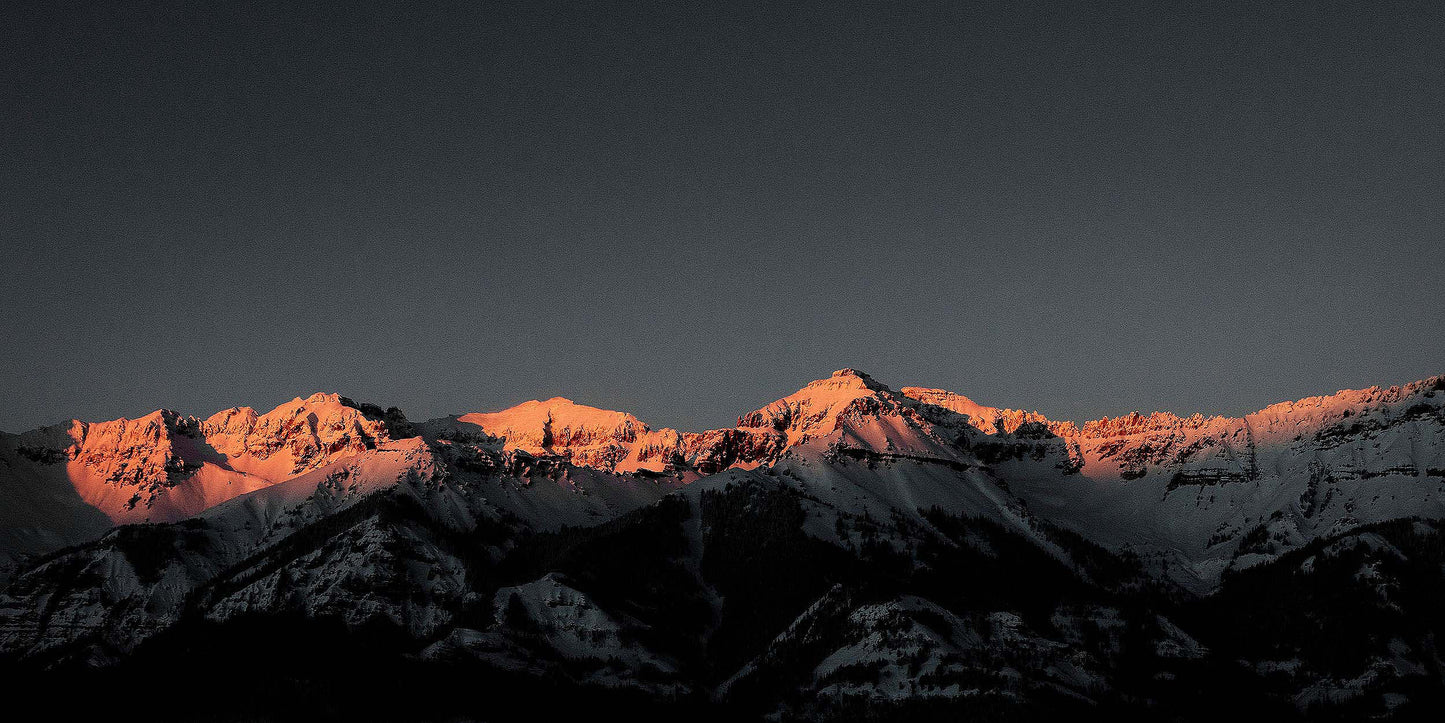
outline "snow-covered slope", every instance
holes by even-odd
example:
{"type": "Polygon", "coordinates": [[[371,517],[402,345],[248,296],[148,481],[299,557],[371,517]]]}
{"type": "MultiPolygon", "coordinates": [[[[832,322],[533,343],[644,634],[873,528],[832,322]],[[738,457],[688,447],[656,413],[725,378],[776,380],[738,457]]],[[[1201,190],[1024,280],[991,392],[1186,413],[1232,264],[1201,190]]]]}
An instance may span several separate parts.
{"type": "Polygon", "coordinates": [[[1198,589],[1210,589],[1225,569],[1259,563],[1312,540],[1371,522],[1410,516],[1445,517],[1445,376],[1399,386],[1354,390],[1273,405],[1241,418],[1136,414],[1088,422],[1078,427],[1054,424],[1024,425],[980,443],[975,448],[1034,514],[1074,529],[1095,540],[1143,554],[1171,576],[1198,589]]]}
{"type": "Polygon", "coordinates": [[[74,421],[21,436],[20,445],[26,445],[44,461],[58,466],[52,474],[66,477],[84,500],[118,523],[182,519],[229,498],[321,466],[337,458],[367,449],[388,438],[385,424],[364,414],[334,394],[317,394],[305,399],[294,399],[261,416],[250,408],[232,408],[202,421],[163,409],[138,419],[93,423],[74,421]]]}
{"type": "Polygon", "coordinates": [[[488,542],[470,554],[484,558],[498,557],[520,534],[596,524],[655,501],[678,487],[677,479],[625,475],[456,440],[454,433],[385,441],[302,474],[219,504],[175,525],[143,525],[118,527],[94,542],[52,554],[25,570],[0,598],[0,650],[39,656],[54,654],[93,656],[104,650],[126,650],[183,619],[187,604],[203,608],[205,619],[224,621],[237,616],[298,609],[317,615],[336,615],[356,625],[379,616],[424,635],[441,625],[464,594],[469,565],[447,541],[457,534],[488,542]],[[96,584],[73,585],[76,577],[96,584]]]}
{"type": "Polygon", "coordinates": [[[578,465],[622,473],[645,472],[677,475],[688,480],[733,466],[754,467],[776,456],[786,445],[786,439],[774,430],[746,427],[689,434],[666,428],[654,429],[629,414],[582,405],[559,396],[545,401],[533,400],[499,412],[465,414],[449,420],[462,436],[494,437],[504,450],[561,458],[578,465]]]}
{"type": "MultiPolygon", "coordinates": [[[[810,534],[846,546],[879,534],[900,550],[929,509],[992,519],[1030,531],[1024,512],[956,441],[970,429],[952,413],[929,409],[857,372],[846,369],[742,418],[736,430],[687,436],[655,432],[628,416],[554,400],[491,414],[464,415],[414,426],[420,436],[388,441],[381,425],[358,451],[333,442],[333,460],[207,509],[181,526],[122,527],[94,543],[52,556],[22,573],[0,606],[0,649],[36,656],[64,650],[126,650],[183,618],[185,605],[200,606],[204,619],[225,620],[244,614],[299,609],[315,615],[338,615],[356,625],[379,615],[422,636],[446,624],[464,596],[477,561],[458,556],[451,535],[496,537],[476,559],[496,560],[523,534],[598,525],[683,488],[694,503],[734,479],[720,475],[683,487],[710,463],[751,470],[766,462],[771,470],[757,479],[804,494],[810,534]],[[637,458],[649,438],[673,444],[669,469],[630,472],[618,459],[637,458]],[[719,450],[717,446],[751,438],[767,439],[761,446],[719,450]],[[59,628],[51,625],[60,607],[68,622],[59,628]],[[75,576],[100,583],[74,586],[75,576]]],[[[324,457],[274,445],[275,432],[243,414],[231,413],[203,429],[231,431],[223,440],[231,458],[252,463],[265,455],[280,456],[291,472],[324,457]]],[[[175,458],[173,428],[157,423],[134,449],[157,458],[175,458]]]]}
{"type": "Polygon", "coordinates": [[[497,589],[490,606],[494,612],[485,630],[459,626],[421,652],[422,658],[437,661],[483,661],[502,670],[519,670],[537,674],[556,674],[563,665],[583,669],[579,682],[613,688],[638,688],[654,694],[673,695],[688,690],[676,682],[676,664],[641,645],[628,627],[585,593],[570,587],[561,576],[549,573],[538,580],[497,589]]]}
{"type": "MultiPolygon", "coordinates": [[[[635,417],[558,398],[413,424],[397,413],[325,394],[296,400],[264,415],[236,408],[202,421],[168,412],[102,424],[73,423],[0,438],[4,534],[33,550],[72,545],[28,560],[0,595],[0,661],[34,667],[119,665],[218,630],[287,631],[324,621],[360,641],[379,634],[416,665],[503,674],[669,700],[693,696],[786,719],[873,711],[1053,717],[1114,706],[1192,710],[1202,703],[1195,680],[1225,680],[1240,695],[1289,697],[1289,706],[1328,702],[1337,683],[1355,700],[1394,707],[1429,674],[1431,627],[1397,619],[1397,609],[1426,610],[1445,585],[1438,559],[1439,524],[1417,518],[1444,518],[1445,377],[1276,405],[1239,419],[1136,414],[1075,425],[1028,412],[987,407],[943,390],[889,386],[846,368],[739,418],[734,428],[695,433],[651,428],[635,417]],[[1294,595],[1324,574],[1378,603],[1358,644],[1368,657],[1343,661],[1292,638],[1259,650],[1220,623],[1252,609],[1251,584],[1274,589],[1278,619],[1290,619],[1294,595]],[[1283,669],[1289,685],[1269,693],[1283,669]]],[[[1311,616],[1334,615],[1335,597],[1306,598],[1311,616]]]]}
{"type": "Polygon", "coordinates": [[[830,443],[884,453],[944,460],[961,459],[953,440],[956,430],[940,434],[935,425],[918,412],[919,403],[882,385],[860,371],[845,369],[811,383],[795,393],[738,418],[736,428],[693,433],[651,428],[630,414],[582,405],[561,397],[524,403],[499,412],[465,414],[453,419],[458,426],[471,426],[477,434],[497,438],[502,449],[565,458],[574,464],[621,472],[677,472],[690,479],[726,468],[750,469],[775,462],[791,449],[807,446],[818,450],[830,443]]]}
{"type": "Polygon", "coordinates": [[[203,420],[162,409],[140,418],[91,423],[76,420],[18,435],[0,435],[0,518],[0,553],[7,557],[44,552],[59,546],[93,538],[112,524],[182,520],[220,503],[371,448],[390,438],[387,421],[334,394],[317,394],[305,399],[296,398],[262,415],[246,407],[223,411],[203,420]]]}
{"type": "Polygon", "coordinates": [[[0,438],[0,549],[8,561],[94,538],[114,524],[181,520],[233,498],[291,480],[401,437],[420,435],[462,467],[472,464],[552,468],[574,492],[493,490],[496,504],[537,521],[587,525],[632,505],[592,502],[625,491],[643,476],[679,485],[730,468],[778,467],[824,506],[854,514],[912,514],[936,506],[1006,519],[1037,518],[1064,525],[1103,543],[1143,554],[1161,571],[1200,590],[1215,584],[1220,573],[1360,523],[1411,515],[1441,516],[1445,441],[1440,377],[1388,389],[1374,388],[1277,404],[1242,418],[1134,414],[1082,423],[1052,421],[1039,413],[985,406],[954,392],[911,386],[895,392],[861,372],[846,368],[737,419],[737,427],[696,433],[650,427],[630,414],[587,406],[560,397],[411,425],[401,415],[325,393],[292,400],[264,414],[242,406],[201,419],[162,410],[135,420],[64,424],[0,438]],[[588,485],[597,473],[610,482],[588,485]]]}

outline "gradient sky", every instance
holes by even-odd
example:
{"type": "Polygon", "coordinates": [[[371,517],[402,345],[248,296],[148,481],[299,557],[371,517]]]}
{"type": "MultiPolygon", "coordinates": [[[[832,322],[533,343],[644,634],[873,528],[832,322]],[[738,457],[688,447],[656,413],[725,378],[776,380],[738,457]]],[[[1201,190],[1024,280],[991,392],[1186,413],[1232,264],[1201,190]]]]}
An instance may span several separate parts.
{"type": "Polygon", "coordinates": [[[159,3],[122,9],[89,2],[4,3],[0,30],[0,429],[15,431],[72,417],[101,420],[167,407],[202,416],[236,404],[263,408],[322,389],[402,409],[416,419],[555,396],[631,411],[654,425],[713,428],[844,365],[862,368],[887,384],[942,386],[991,404],[1039,409],[1056,418],[1085,419],[1137,409],[1233,413],[1340,388],[1404,382],[1445,370],[1445,6],[1439,3],[977,3],[669,3],[488,3],[380,5],[159,3]]]}

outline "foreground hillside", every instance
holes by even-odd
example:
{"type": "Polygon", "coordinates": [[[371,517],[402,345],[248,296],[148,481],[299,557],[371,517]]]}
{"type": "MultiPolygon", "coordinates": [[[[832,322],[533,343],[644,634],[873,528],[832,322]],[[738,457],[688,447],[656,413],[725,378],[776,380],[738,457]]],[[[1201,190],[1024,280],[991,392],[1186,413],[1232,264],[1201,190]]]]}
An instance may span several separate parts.
{"type": "Polygon", "coordinates": [[[560,398],[421,423],[340,397],[317,395],[262,414],[240,408],[201,421],[167,412],[99,425],[73,423],[0,439],[14,573],[0,597],[0,672],[38,692],[83,685],[96,695],[70,701],[76,712],[141,710],[160,719],[394,718],[489,719],[626,709],[629,715],[811,720],[1034,719],[1084,714],[1147,719],[1203,719],[1244,710],[1284,718],[1416,717],[1445,702],[1445,666],[1438,651],[1445,594],[1445,377],[1273,406],[1240,419],[1135,415],[1074,426],[1028,412],[990,408],[944,390],[887,387],[859,371],[843,370],[739,418],[736,428],[684,434],[560,398]],[[246,694],[216,696],[218,681],[248,680],[246,694]],[[135,687],[138,681],[165,681],[164,701],[135,687]]]}

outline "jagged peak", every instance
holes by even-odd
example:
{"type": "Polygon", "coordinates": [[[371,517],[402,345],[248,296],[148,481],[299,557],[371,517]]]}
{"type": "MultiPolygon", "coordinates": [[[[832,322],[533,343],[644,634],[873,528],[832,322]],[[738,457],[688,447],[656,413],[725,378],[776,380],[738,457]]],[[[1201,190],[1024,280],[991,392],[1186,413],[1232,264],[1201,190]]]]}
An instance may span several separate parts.
{"type": "Polygon", "coordinates": [[[282,410],[294,410],[298,408],[332,407],[339,406],[352,406],[347,404],[349,400],[337,393],[317,392],[303,398],[299,396],[274,408],[271,413],[283,412],[282,410]]]}
{"type": "Polygon", "coordinates": [[[1124,436],[1160,431],[1171,431],[1199,429],[1211,425],[1231,422],[1236,420],[1220,416],[1208,416],[1198,413],[1185,417],[1169,412],[1153,412],[1146,414],[1136,411],[1112,418],[1107,416],[1085,422],[1074,434],[1087,438],[1102,438],[1124,436]]]}
{"type": "Polygon", "coordinates": [[[231,423],[238,417],[249,422],[253,422],[260,416],[254,408],[247,406],[236,406],[216,412],[205,420],[208,425],[217,426],[225,426],[231,423]]]}
{"type": "Polygon", "coordinates": [[[116,444],[123,440],[128,444],[134,444],[143,438],[160,441],[178,434],[188,434],[199,425],[199,421],[173,410],[163,408],[135,418],[124,417],[100,422],[91,422],[75,419],[57,426],[66,428],[68,436],[78,445],[84,445],[88,442],[104,444],[116,444]]]}
{"type": "Polygon", "coordinates": [[[218,411],[205,419],[207,426],[226,427],[239,423],[244,425],[255,424],[258,420],[294,417],[304,412],[312,412],[325,410],[340,411],[343,407],[361,411],[360,407],[349,399],[336,393],[318,392],[305,397],[297,396],[263,413],[250,406],[236,406],[218,411]]]}
{"type": "MultiPolygon", "coordinates": [[[[1364,412],[1373,406],[1381,410],[1398,406],[1402,410],[1407,402],[1415,403],[1437,391],[1445,391],[1445,375],[1439,375],[1412,382],[1385,387],[1373,386],[1360,389],[1344,389],[1328,395],[1313,396],[1275,403],[1241,417],[1195,414],[1183,416],[1169,412],[1155,412],[1144,414],[1137,411],[1111,418],[1107,416],[1080,424],[1079,435],[1085,437],[1110,437],[1249,424],[1255,427],[1297,430],[1302,425],[1307,428],[1327,425],[1346,417],[1364,412]]],[[[1445,404],[1444,396],[1435,405],[1445,404]]]]}
{"type": "Polygon", "coordinates": [[[1373,386],[1360,389],[1342,389],[1333,394],[1307,397],[1296,400],[1274,403],[1247,416],[1259,416],[1293,412],[1310,408],[1319,408],[1366,404],[1374,402],[1392,402],[1418,395],[1429,395],[1434,392],[1445,391],[1445,373],[1406,383],[1387,387],[1373,386]]]}
{"type": "Polygon", "coordinates": [[[943,408],[964,416],[976,428],[987,433],[1003,432],[1012,433],[1024,424],[1040,424],[1057,436],[1073,436],[1079,432],[1072,422],[1051,420],[1042,414],[1034,411],[992,407],[980,404],[961,394],[942,389],[917,387],[905,387],[900,390],[902,394],[923,403],[943,408]]]}
{"type": "Polygon", "coordinates": [[[1382,408],[1419,397],[1428,397],[1437,391],[1445,391],[1445,375],[1437,375],[1416,381],[1386,387],[1374,386],[1358,389],[1344,389],[1331,394],[1275,403],[1241,417],[1195,413],[1187,415],[1164,411],[1145,413],[1133,411],[1113,417],[1105,416],[1080,423],[1052,420],[1037,412],[991,407],[980,404],[963,395],[943,389],[906,386],[900,390],[902,394],[924,403],[943,407],[970,417],[974,425],[987,432],[994,432],[1000,424],[1009,433],[1023,423],[1036,422],[1044,424],[1052,433],[1062,437],[1101,438],[1221,427],[1249,423],[1262,424],[1325,424],[1331,419],[1360,412],[1374,404],[1382,408]]]}

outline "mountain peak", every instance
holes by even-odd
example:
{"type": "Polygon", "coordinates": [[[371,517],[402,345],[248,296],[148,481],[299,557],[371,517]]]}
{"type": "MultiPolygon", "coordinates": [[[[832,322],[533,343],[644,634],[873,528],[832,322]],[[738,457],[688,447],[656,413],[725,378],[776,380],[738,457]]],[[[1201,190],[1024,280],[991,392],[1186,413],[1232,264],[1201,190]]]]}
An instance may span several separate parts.
{"type": "MultiPolygon", "coordinates": [[[[876,424],[879,417],[917,416],[911,409],[916,403],[875,380],[864,372],[849,367],[834,372],[831,376],[811,382],[798,391],[739,418],[737,427],[771,429],[786,435],[787,447],[838,434],[861,444],[863,435],[853,434],[859,429],[876,424]]],[[[879,439],[891,438],[889,434],[881,432],[875,436],[879,439]]]]}
{"type": "Polygon", "coordinates": [[[632,441],[641,433],[648,431],[649,427],[631,414],[584,405],[560,396],[543,401],[531,400],[497,412],[472,413],[459,416],[458,421],[477,425],[488,435],[505,438],[507,447],[518,448],[531,453],[550,453],[559,448],[605,445],[632,441]]]}
{"type": "Polygon", "coordinates": [[[839,395],[854,398],[858,396],[870,396],[877,393],[892,393],[891,389],[865,372],[851,368],[844,368],[833,372],[830,377],[814,380],[786,399],[792,399],[804,396],[816,397],[822,394],[829,397],[839,395]]]}
{"type": "Polygon", "coordinates": [[[828,380],[817,380],[820,381],[838,381],[851,380],[847,383],[860,384],[864,387],[876,390],[886,390],[889,388],[875,380],[872,376],[865,372],[851,368],[845,368],[834,371],[831,375],[828,380]]]}

